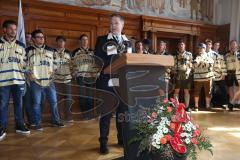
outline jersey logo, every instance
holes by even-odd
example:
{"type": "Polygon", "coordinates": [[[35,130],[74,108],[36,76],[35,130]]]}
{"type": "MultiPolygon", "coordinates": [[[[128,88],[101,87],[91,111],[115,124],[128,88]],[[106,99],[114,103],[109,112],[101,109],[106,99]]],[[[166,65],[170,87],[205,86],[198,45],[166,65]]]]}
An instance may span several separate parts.
{"type": "Polygon", "coordinates": [[[8,60],[9,62],[13,62],[20,63],[20,59],[19,59],[15,57],[9,57],[8,60]]]}
{"type": "Polygon", "coordinates": [[[40,61],[40,65],[43,66],[50,66],[50,63],[47,61],[40,61]]]}

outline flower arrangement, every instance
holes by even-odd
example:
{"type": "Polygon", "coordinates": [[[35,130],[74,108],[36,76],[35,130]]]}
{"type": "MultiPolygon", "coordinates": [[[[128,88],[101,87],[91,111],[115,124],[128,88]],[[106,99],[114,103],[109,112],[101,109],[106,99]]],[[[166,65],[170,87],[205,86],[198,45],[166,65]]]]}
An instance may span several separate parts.
{"type": "Polygon", "coordinates": [[[159,98],[156,103],[152,109],[146,113],[147,117],[145,121],[138,122],[135,127],[137,134],[130,142],[131,143],[138,141],[139,143],[139,154],[140,154],[146,151],[151,154],[155,153],[159,154],[166,159],[174,159],[173,153],[179,157],[185,157],[185,159],[188,157],[193,160],[197,160],[197,148],[200,150],[208,150],[212,154],[212,149],[213,147],[208,137],[203,134],[200,130],[199,125],[194,123],[187,112],[185,112],[185,104],[180,103],[176,100],[171,98],[170,101],[167,98],[162,101],[159,98]]]}

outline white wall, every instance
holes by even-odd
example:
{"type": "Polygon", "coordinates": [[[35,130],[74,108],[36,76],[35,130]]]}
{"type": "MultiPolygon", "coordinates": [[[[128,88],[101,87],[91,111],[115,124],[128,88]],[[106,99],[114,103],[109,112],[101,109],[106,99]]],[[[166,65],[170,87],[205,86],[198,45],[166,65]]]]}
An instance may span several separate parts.
{"type": "Polygon", "coordinates": [[[230,32],[230,40],[233,40],[234,39],[238,41],[240,40],[240,1],[238,0],[232,0],[232,8],[231,6],[232,10],[231,15],[230,32]]]}
{"type": "Polygon", "coordinates": [[[226,24],[230,24],[230,40],[232,40],[234,39],[238,41],[240,40],[240,0],[215,0],[214,13],[214,23],[220,25],[226,24]]]}

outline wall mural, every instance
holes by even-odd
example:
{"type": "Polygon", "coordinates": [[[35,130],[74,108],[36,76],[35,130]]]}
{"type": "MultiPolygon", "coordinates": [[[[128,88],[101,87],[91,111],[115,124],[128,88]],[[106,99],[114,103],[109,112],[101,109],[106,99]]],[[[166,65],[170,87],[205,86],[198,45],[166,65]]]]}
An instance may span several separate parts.
{"type": "Polygon", "coordinates": [[[213,6],[214,0],[41,0],[44,1],[53,2],[84,7],[88,7],[97,9],[101,9],[128,13],[145,15],[159,17],[170,18],[172,19],[199,20],[212,23],[213,17],[213,6]]]}

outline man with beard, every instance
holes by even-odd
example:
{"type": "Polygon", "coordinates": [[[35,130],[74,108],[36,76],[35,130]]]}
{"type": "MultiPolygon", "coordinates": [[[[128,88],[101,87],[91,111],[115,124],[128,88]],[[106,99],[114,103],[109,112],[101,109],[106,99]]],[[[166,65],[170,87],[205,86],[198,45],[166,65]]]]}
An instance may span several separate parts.
{"type": "Polygon", "coordinates": [[[8,120],[8,107],[11,94],[13,98],[14,109],[15,121],[15,125],[16,133],[23,134],[30,134],[30,132],[24,125],[23,115],[22,108],[22,99],[25,92],[25,82],[24,69],[26,66],[26,55],[25,48],[24,44],[16,40],[17,26],[16,22],[11,20],[5,20],[2,26],[4,35],[0,40],[0,101],[0,141],[6,137],[6,132],[8,120]]]}

